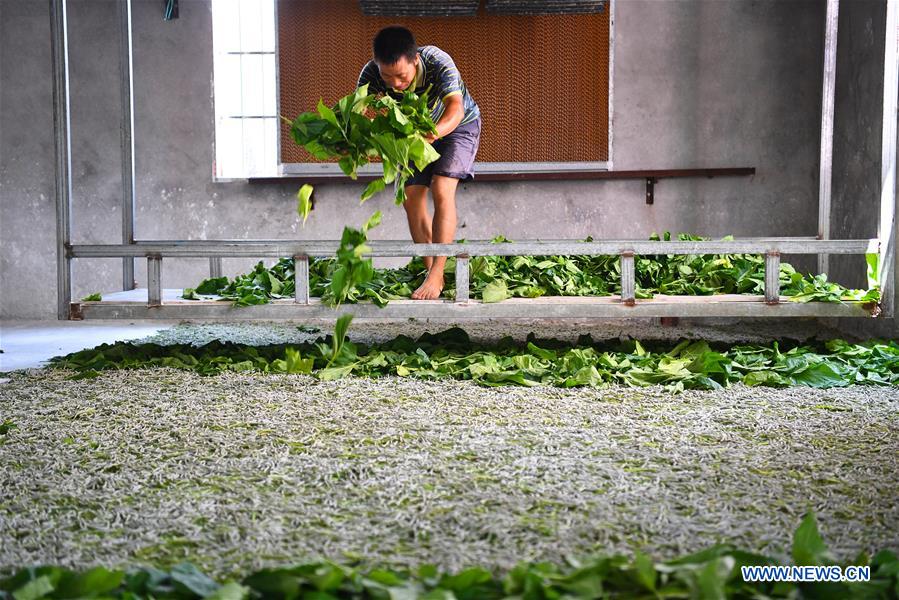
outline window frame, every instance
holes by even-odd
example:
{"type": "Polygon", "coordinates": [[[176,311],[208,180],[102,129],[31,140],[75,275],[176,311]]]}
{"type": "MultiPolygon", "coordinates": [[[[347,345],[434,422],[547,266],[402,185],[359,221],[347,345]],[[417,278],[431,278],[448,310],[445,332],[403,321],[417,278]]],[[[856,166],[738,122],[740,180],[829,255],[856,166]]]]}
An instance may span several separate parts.
{"type": "MultiPolygon", "coordinates": [[[[608,88],[608,161],[530,162],[489,162],[475,161],[476,174],[498,175],[556,173],[612,170],[614,149],[614,111],[615,19],[616,0],[608,0],[606,8],[609,12],[609,65],[608,88]]],[[[346,177],[337,164],[308,162],[300,163],[286,163],[281,161],[281,135],[277,134],[274,145],[275,157],[265,156],[265,149],[261,150],[263,163],[270,165],[268,170],[252,171],[244,164],[240,172],[220,173],[218,163],[214,171],[215,181],[226,181],[240,179],[292,178],[302,176],[340,180],[346,177]],[[272,158],[275,168],[271,168],[272,158]]],[[[280,114],[280,107],[279,30],[277,20],[279,0],[272,0],[273,9],[271,16],[274,29],[274,52],[260,52],[275,55],[274,92],[276,101],[276,109],[280,114]]],[[[376,164],[368,164],[357,170],[360,176],[380,175],[380,167],[376,164]]],[[[220,144],[234,141],[220,141],[219,121],[221,117],[216,110],[215,149],[214,156],[218,160],[220,144]]],[[[281,115],[232,115],[228,118],[250,119],[254,118],[281,119],[281,115]]],[[[215,104],[222,92],[213,81],[213,95],[215,104]]],[[[241,156],[247,155],[246,140],[241,140],[241,156]]],[[[241,0],[213,0],[213,11],[217,2],[230,1],[240,3],[241,0]]],[[[237,53],[231,52],[225,54],[260,54],[250,51],[237,53]]],[[[214,62],[222,53],[214,51],[214,62]]],[[[216,64],[213,72],[218,72],[220,66],[216,64]]]]}

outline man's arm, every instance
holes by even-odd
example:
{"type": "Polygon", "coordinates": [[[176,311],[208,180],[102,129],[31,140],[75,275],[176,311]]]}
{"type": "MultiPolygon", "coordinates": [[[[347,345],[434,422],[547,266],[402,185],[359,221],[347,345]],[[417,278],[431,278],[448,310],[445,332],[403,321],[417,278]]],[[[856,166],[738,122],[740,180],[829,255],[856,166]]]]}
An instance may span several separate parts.
{"type": "Polygon", "coordinates": [[[456,93],[443,98],[445,110],[436,124],[437,134],[430,134],[424,138],[429,142],[432,142],[439,138],[444,137],[453,131],[463,119],[464,115],[463,97],[461,93],[456,93]]]}

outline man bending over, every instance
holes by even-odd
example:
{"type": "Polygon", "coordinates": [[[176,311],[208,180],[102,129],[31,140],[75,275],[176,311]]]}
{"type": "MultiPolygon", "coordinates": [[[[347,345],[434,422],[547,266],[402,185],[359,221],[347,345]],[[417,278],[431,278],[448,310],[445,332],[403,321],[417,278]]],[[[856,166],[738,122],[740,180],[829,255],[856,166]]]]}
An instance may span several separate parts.
{"type": "MultiPolygon", "coordinates": [[[[369,84],[369,92],[387,94],[401,100],[403,91],[410,90],[420,95],[428,90],[428,104],[438,132],[426,138],[440,155],[439,159],[409,179],[406,185],[407,198],[404,205],[411,235],[415,243],[452,243],[457,223],[455,193],[459,181],[472,179],[474,160],[478,148],[481,126],[480,111],[467,89],[451,57],[435,46],[418,46],[411,31],[398,25],[381,29],[373,40],[373,60],[366,64],[360,75],[357,87],[369,84]],[[427,197],[430,187],[434,208],[433,219],[428,214],[427,197]]],[[[445,286],[443,272],[447,257],[423,257],[428,272],[425,281],[412,295],[412,299],[437,299],[445,286]]]]}

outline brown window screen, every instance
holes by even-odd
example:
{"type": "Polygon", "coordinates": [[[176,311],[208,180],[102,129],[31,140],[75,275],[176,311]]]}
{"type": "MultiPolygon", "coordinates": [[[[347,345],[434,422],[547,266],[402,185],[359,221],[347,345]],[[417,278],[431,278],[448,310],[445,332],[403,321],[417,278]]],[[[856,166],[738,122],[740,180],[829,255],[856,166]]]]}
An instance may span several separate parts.
{"type": "MultiPolygon", "coordinates": [[[[483,122],[481,143],[477,159],[481,162],[587,162],[608,160],[609,11],[587,15],[524,16],[487,15],[482,4],[476,17],[408,18],[364,17],[356,0],[281,0],[278,4],[280,112],[291,119],[315,107],[320,97],[330,104],[353,89],[363,65],[371,58],[371,41],[378,29],[397,22],[411,29],[420,45],[436,45],[452,55],[472,96],[481,108],[483,122]]],[[[282,123],[281,159],[283,163],[315,162],[290,136],[289,127],[282,123]]]]}

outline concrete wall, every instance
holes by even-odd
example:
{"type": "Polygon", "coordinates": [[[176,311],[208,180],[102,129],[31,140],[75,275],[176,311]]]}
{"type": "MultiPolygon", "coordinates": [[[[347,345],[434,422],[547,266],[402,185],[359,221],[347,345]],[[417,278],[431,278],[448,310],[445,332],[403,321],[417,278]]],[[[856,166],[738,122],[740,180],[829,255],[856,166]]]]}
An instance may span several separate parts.
{"type": "MultiPolygon", "coordinates": [[[[531,182],[463,184],[459,194],[460,238],[486,238],[501,233],[511,238],[644,237],[654,231],[687,231],[709,236],[812,235],[816,232],[817,190],[824,7],[819,0],[784,2],[779,0],[687,1],[628,0],[615,5],[614,92],[612,153],[615,169],[755,166],[756,177],[665,181],[657,184],[655,206],[644,204],[642,182],[531,182]]],[[[338,238],[344,224],[360,224],[376,208],[386,213],[373,238],[396,239],[408,237],[404,216],[386,196],[358,207],[359,185],[339,183],[317,186],[317,207],[304,230],[298,227],[295,210],[296,181],[273,184],[212,181],[213,139],[211,21],[209,0],[181,0],[179,20],[164,22],[159,1],[134,0],[134,24],[137,190],[136,234],[139,239],[270,238],[338,238]]],[[[49,3],[31,0],[0,0],[0,175],[2,246],[0,253],[0,317],[53,317],[55,313],[54,190],[49,3]]],[[[113,242],[120,240],[120,121],[118,12],[114,0],[70,1],[74,202],[74,241],[113,242]]],[[[77,261],[74,296],[120,289],[120,260],[77,261]]],[[[206,260],[165,261],[164,286],[191,286],[207,275],[206,260]]],[[[225,270],[232,274],[247,267],[247,261],[225,260],[225,270]]],[[[841,192],[847,198],[857,184],[847,179],[841,192]]],[[[144,265],[138,261],[138,281],[144,282],[144,265]]],[[[811,260],[797,265],[813,269],[811,260]]]]}
{"type": "Polygon", "coordinates": [[[55,258],[55,224],[52,80],[50,64],[50,27],[47,3],[0,1],[0,316],[55,316],[56,275],[55,258]]]}

